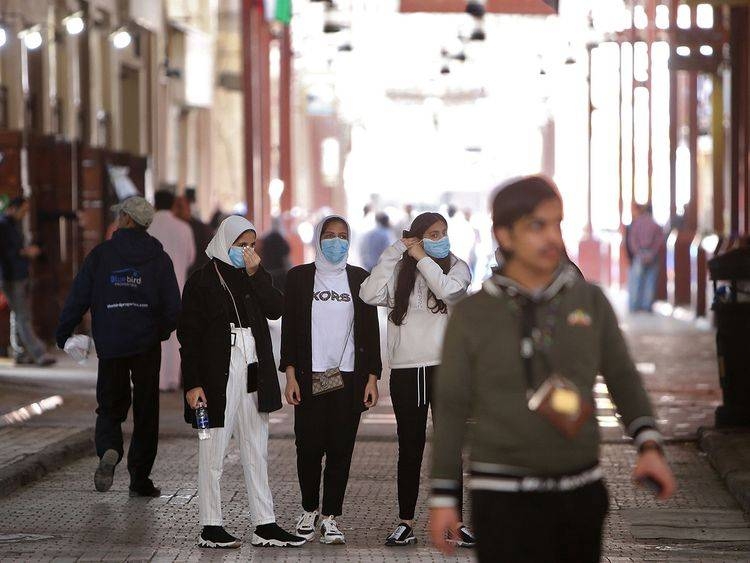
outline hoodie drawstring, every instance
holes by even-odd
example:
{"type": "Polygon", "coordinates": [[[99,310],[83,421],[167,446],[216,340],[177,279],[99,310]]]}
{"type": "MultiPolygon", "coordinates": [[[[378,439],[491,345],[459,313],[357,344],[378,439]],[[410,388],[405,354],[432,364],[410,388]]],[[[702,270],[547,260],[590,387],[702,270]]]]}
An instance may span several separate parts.
{"type": "Polygon", "coordinates": [[[422,366],[417,368],[417,407],[427,406],[426,374],[426,367],[422,366]]]}

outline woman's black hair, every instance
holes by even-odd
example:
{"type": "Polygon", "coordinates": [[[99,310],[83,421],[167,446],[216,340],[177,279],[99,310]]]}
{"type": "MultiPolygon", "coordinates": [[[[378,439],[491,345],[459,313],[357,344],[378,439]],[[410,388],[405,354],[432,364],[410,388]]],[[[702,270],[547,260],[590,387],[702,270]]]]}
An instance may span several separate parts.
{"type": "MultiPolygon", "coordinates": [[[[389,315],[389,319],[397,326],[402,325],[408,311],[409,299],[414,288],[416,280],[417,262],[407,251],[403,255],[395,286],[395,304],[389,315]]],[[[427,212],[419,215],[413,220],[409,230],[404,232],[404,237],[422,239],[426,231],[436,222],[441,222],[447,225],[447,221],[440,213],[427,212]]],[[[432,291],[428,289],[427,306],[433,313],[440,314],[447,312],[447,306],[444,301],[436,297],[432,291]]],[[[451,268],[452,254],[449,254],[446,258],[439,259],[431,257],[441,268],[446,275],[451,268]]]]}

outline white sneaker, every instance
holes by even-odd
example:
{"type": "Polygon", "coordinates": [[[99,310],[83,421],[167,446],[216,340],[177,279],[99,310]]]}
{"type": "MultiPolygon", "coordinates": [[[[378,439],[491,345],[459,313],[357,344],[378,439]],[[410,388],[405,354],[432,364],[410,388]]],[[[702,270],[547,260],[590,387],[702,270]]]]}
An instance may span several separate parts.
{"type": "Polygon", "coordinates": [[[339,530],[336,522],[331,516],[322,520],[320,531],[321,532],[320,543],[332,545],[338,545],[345,544],[345,538],[343,533],[339,530]]]}
{"type": "Polygon", "coordinates": [[[317,509],[310,512],[304,511],[296,523],[296,534],[301,537],[305,538],[307,541],[311,541],[314,536],[319,517],[317,509]]]}

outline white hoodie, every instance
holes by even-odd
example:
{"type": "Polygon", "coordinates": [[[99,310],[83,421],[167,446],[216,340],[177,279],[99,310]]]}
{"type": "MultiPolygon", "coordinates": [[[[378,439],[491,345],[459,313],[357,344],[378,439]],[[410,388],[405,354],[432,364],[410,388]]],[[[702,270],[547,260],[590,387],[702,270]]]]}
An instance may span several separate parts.
{"type": "MultiPolygon", "coordinates": [[[[468,264],[451,254],[451,268],[445,275],[440,266],[429,256],[418,261],[415,285],[410,296],[407,313],[401,325],[397,326],[389,318],[387,326],[388,356],[391,368],[408,368],[440,365],[443,338],[448,320],[448,314],[434,313],[428,308],[428,289],[439,299],[443,300],[449,308],[464,296],[471,281],[471,276],[468,264]]],[[[395,304],[395,288],[401,259],[407,247],[399,240],[383,252],[378,263],[361,286],[360,298],[368,304],[388,307],[390,313],[395,304]]]]}

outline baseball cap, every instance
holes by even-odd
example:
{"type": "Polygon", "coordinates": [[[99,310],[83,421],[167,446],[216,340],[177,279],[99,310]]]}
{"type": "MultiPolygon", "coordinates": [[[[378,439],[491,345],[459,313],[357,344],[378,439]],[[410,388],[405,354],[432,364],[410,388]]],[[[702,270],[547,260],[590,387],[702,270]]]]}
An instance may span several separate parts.
{"type": "Polygon", "coordinates": [[[125,213],[131,217],[135,222],[144,227],[148,228],[153,220],[155,211],[153,207],[147,200],[140,196],[133,196],[111,207],[111,211],[125,213]]]}

